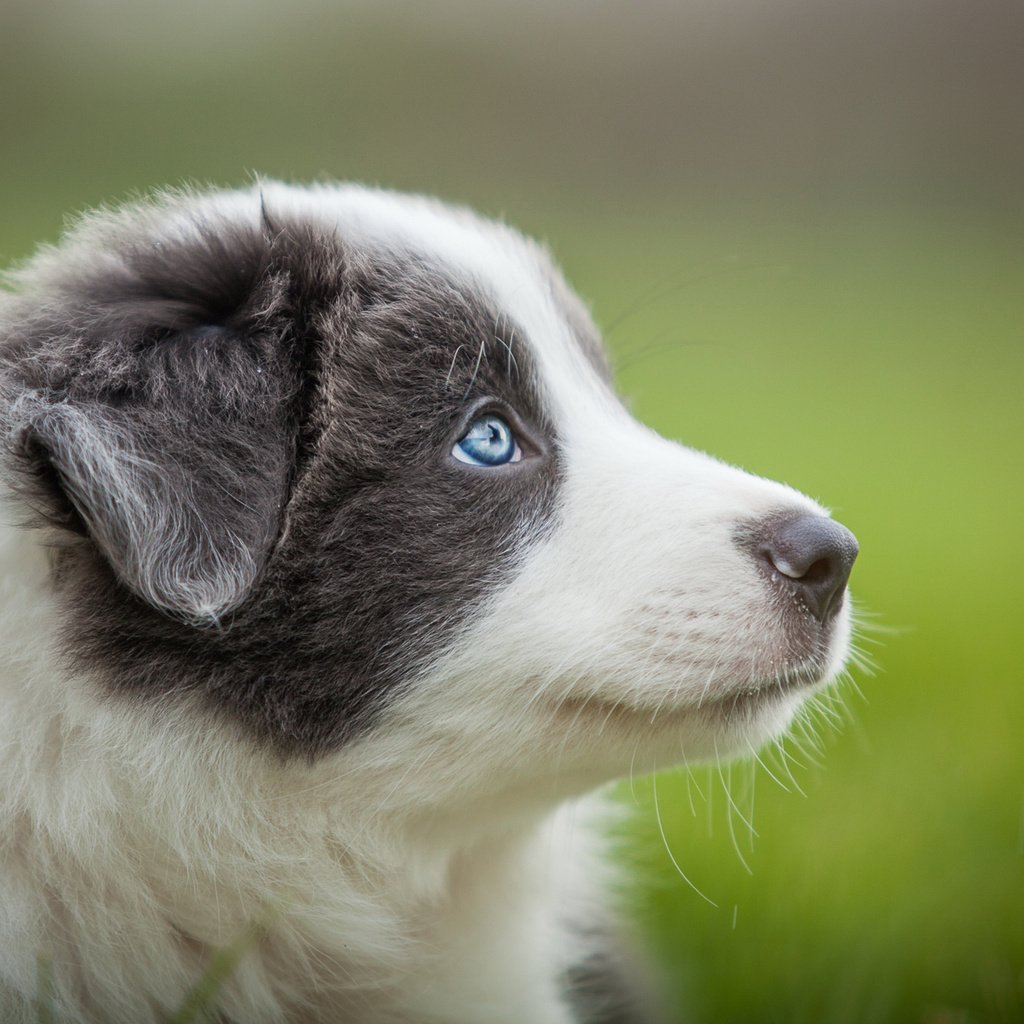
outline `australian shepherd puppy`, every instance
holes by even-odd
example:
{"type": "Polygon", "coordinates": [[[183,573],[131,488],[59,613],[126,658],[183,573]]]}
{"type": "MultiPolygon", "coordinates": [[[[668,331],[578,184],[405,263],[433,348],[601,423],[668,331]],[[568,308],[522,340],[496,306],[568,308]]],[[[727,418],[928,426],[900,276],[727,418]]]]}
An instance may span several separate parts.
{"type": "Polygon", "coordinates": [[[0,1021],[35,1022],[42,963],[48,1012],[61,1022],[164,1022],[173,1014],[220,950],[238,951],[216,994],[216,1020],[236,1024],[555,1024],[658,1020],[617,943],[584,795],[630,770],[749,752],[782,732],[806,697],[837,674],[849,648],[848,578],[856,540],[809,498],[664,439],[631,418],[614,393],[596,327],[542,249],[510,229],[427,199],[351,186],[300,188],[270,183],[244,191],[181,193],[90,217],[12,276],[0,309],[4,513],[0,541],[0,1021]]]}

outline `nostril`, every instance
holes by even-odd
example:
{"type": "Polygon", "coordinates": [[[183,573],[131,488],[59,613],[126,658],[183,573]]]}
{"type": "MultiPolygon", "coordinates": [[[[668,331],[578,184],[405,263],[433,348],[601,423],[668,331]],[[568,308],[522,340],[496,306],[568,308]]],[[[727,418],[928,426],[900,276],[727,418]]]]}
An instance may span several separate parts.
{"type": "Polygon", "coordinates": [[[834,559],[822,558],[814,562],[799,578],[808,583],[813,583],[826,582],[836,574],[836,568],[834,559]]]}
{"type": "Polygon", "coordinates": [[[856,538],[848,529],[830,518],[816,515],[802,515],[790,519],[773,521],[767,526],[766,534],[758,548],[758,553],[779,578],[784,577],[784,582],[816,618],[824,622],[837,611],[858,549],[856,538]]]}

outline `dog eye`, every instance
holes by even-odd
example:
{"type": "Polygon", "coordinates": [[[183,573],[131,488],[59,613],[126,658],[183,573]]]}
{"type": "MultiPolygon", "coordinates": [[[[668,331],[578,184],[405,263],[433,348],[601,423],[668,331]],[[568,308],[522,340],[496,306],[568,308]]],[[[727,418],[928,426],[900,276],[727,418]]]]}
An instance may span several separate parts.
{"type": "Polygon", "coordinates": [[[454,458],[470,465],[492,467],[520,461],[523,456],[511,427],[505,420],[495,414],[487,414],[479,417],[471,423],[466,433],[454,446],[451,453],[454,458]]]}

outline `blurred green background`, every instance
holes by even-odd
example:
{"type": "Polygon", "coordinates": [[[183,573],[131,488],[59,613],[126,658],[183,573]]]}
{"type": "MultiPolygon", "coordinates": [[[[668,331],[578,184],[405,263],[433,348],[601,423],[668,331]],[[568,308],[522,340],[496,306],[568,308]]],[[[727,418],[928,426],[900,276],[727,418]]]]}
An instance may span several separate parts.
{"type": "Polygon", "coordinates": [[[653,781],[622,788],[633,822],[623,842],[637,915],[661,959],[679,1020],[697,1024],[964,1024],[1024,1021],[1024,682],[1021,665],[1024,240],[1024,6],[1018,2],[759,0],[549,0],[545,3],[216,2],[0,1],[0,263],[11,263],[58,234],[66,214],[168,182],[242,183],[253,171],[290,178],[340,177],[435,193],[497,213],[547,241],[608,332],[622,388],[639,416],[666,434],[816,495],[859,535],[862,551],[852,586],[873,627],[860,642],[878,671],[842,688],[838,726],[820,724],[815,742],[797,736],[759,765],[668,773],[653,781]],[[679,878],[673,858],[701,893],[679,878]]]}

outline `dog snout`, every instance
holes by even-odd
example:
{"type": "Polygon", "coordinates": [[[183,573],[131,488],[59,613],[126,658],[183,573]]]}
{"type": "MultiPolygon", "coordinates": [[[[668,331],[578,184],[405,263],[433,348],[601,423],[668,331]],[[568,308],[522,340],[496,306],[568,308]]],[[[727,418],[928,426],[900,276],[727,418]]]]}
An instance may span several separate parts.
{"type": "Polygon", "coordinates": [[[846,585],[859,549],[855,535],[843,525],[825,516],[802,514],[768,523],[755,551],[774,581],[790,590],[820,622],[825,623],[833,617],[841,606],[846,585]]]}

